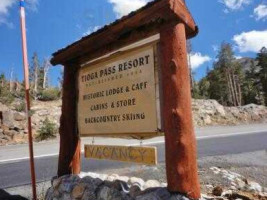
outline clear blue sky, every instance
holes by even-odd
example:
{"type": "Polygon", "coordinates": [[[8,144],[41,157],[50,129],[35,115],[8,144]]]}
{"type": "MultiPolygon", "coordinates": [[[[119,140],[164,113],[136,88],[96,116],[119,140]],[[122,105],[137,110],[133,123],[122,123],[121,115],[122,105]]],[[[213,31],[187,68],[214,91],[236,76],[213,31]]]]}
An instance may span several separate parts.
{"type": "MultiPolygon", "coordinates": [[[[256,0],[203,0],[199,1],[191,0],[186,0],[188,6],[200,30],[199,35],[192,40],[193,52],[191,56],[196,78],[199,79],[205,75],[207,66],[211,67],[217,53],[218,48],[223,41],[232,43],[235,50],[236,56],[241,57],[249,56],[253,58],[261,46],[267,46],[267,2],[256,0]]],[[[36,50],[40,59],[50,57],[52,53],[65,46],[79,39],[83,36],[127,13],[131,10],[139,7],[145,4],[149,0],[99,0],[95,1],[91,0],[83,1],[85,0],[28,0],[26,12],[29,61],[36,50]]],[[[23,80],[19,15],[19,5],[18,0],[0,0],[0,73],[4,72],[8,77],[13,67],[15,74],[19,80],[23,80]]],[[[56,85],[59,74],[60,67],[54,67],[50,70],[51,84],[56,85]]]]}

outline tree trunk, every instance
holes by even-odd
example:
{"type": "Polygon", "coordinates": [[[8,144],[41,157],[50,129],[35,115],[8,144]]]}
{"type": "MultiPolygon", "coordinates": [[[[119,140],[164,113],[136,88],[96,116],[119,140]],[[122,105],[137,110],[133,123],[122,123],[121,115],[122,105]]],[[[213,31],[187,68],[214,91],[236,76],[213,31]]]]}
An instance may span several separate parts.
{"type": "Polygon", "coordinates": [[[44,72],[43,83],[43,87],[42,85],[43,89],[46,89],[47,85],[47,77],[50,66],[50,64],[48,60],[46,60],[44,64],[44,72]]]}
{"type": "Polygon", "coordinates": [[[229,68],[227,68],[226,73],[227,81],[230,92],[230,96],[232,105],[235,106],[236,106],[236,103],[234,90],[232,81],[231,77],[231,73],[229,68]]]}
{"type": "Polygon", "coordinates": [[[34,71],[34,95],[35,101],[37,99],[38,89],[38,66],[35,66],[34,71]]]}
{"type": "Polygon", "coordinates": [[[236,81],[234,73],[232,73],[231,76],[232,81],[233,85],[233,88],[235,100],[235,106],[239,106],[238,93],[236,81]]]}
{"type": "Polygon", "coordinates": [[[227,70],[225,73],[226,74],[227,82],[228,89],[229,95],[231,97],[228,98],[232,105],[233,103],[233,97],[231,89],[230,82],[227,70]]]}

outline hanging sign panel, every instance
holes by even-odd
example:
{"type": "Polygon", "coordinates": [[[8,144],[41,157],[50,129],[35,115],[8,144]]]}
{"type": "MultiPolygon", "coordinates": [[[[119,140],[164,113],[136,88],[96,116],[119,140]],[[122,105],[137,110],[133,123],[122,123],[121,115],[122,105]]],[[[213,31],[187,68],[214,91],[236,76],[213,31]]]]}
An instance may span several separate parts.
{"type": "Polygon", "coordinates": [[[141,164],[152,165],[156,165],[157,163],[157,156],[156,147],[144,147],[118,146],[96,145],[85,145],[85,157],[89,159],[105,160],[109,160],[125,162],[129,162],[141,164]]]}
{"type": "Polygon", "coordinates": [[[104,62],[99,62],[96,64],[89,64],[82,67],[79,73],[79,90],[78,113],[78,119],[79,131],[81,136],[102,136],[125,135],[130,135],[142,133],[147,134],[157,132],[157,117],[155,84],[153,47],[148,47],[119,56],[104,62]]]}

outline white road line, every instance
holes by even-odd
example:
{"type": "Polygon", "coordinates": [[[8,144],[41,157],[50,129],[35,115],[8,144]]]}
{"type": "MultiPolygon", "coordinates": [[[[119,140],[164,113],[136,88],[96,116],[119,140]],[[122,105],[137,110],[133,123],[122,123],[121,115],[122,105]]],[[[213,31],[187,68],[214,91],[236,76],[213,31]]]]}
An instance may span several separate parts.
{"type": "Polygon", "coordinates": [[[244,132],[231,133],[221,134],[206,136],[202,136],[196,137],[198,141],[199,140],[213,138],[229,137],[233,136],[242,135],[248,135],[257,133],[266,132],[267,132],[267,130],[260,130],[256,131],[244,132]]]}
{"type": "MultiPolygon", "coordinates": [[[[262,132],[267,130],[260,130],[258,131],[245,132],[231,133],[221,134],[206,136],[200,136],[196,137],[198,141],[199,140],[214,138],[218,138],[229,137],[239,135],[248,135],[262,132]]],[[[4,160],[0,160],[0,163],[16,162],[26,160],[30,158],[28,157],[22,157],[20,158],[8,159],[4,160]]],[[[35,159],[49,157],[58,156],[58,153],[55,153],[51,154],[47,154],[36,156],[34,156],[35,159]]],[[[159,141],[144,142],[143,141],[142,146],[147,145],[156,144],[160,144],[164,143],[164,140],[161,140],[159,141]]],[[[140,143],[136,143],[127,145],[125,146],[140,146],[140,143]]],[[[84,150],[82,150],[82,153],[84,153],[84,150]]]]}

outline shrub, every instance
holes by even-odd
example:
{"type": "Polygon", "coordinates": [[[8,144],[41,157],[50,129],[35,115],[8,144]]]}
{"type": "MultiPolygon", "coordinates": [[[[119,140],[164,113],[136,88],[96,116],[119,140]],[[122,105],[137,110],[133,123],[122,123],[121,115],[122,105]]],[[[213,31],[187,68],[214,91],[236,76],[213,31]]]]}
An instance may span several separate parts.
{"type": "Polygon", "coordinates": [[[60,90],[57,88],[52,88],[44,90],[38,95],[38,99],[42,101],[47,101],[58,100],[60,97],[60,90]]]}
{"type": "Polygon", "coordinates": [[[26,106],[25,101],[23,101],[20,103],[15,105],[15,110],[18,112],[24,112],[26,110],[26,106]]]}
{"type": "Polygon", "coordinates": [[[0,102],[4,104],[9,105],[13,102],[15,98],[14,97],[12,94],[7,88],[1,87],[0,90],[0,102]]]}
{"type": "Polygon", "coordinates": [[[55,138],[56,137],[57,129],[56,124],[52,122],[47,118],[46,118],[43,123],[43,124],[40,128],[38,132],[39,134],[36,139],[40,141],[52,138],[55,138]]]}

